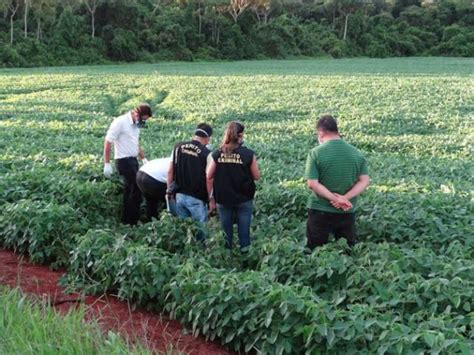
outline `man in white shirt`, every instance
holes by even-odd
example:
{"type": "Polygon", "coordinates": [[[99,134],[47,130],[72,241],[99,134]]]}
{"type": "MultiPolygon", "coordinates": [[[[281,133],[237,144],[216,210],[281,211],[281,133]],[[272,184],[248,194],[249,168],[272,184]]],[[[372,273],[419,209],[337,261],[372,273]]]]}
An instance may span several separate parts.
{"type": "Polygon", "coordinates": [[[167,179],[168,171],[172,159],[170,156],[165,158],[155,159],[148,162],[141,167],[137,174],[137,184],[146,200],[147,210],[147,217],[150,221],[153,218],[158,218],[159,211],[158,208],[160,204],[165,206],[166,202],[167,179]]]}
{"type": "Polygon", "coordinates": [[[148,104],[144,103],[139,105],[133,110],[125,114],[114,119],[107,132],[104,144],[104,175],[110,179],[113,171],[110,161],[111,144],[114,144],[114,156],[117,172],[124,177],[124,192],[122,216],[121,219],[122,223],[132,225],[137,223],[140,215],[141,193],[136,182],[136,176],[139,167],[138,163],[137,156],[141,157],[142,162],[146,163],[145,155],[139,144],[139,138],[140,130],[144,125],[146,120],[152,116],[152,111],[148,104]]]}

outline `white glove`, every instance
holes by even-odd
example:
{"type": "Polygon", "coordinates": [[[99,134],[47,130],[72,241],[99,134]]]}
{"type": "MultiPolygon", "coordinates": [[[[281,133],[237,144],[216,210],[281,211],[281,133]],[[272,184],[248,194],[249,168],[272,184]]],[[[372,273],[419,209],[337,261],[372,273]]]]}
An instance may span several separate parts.
{"type": "Polygon", "coordinates": [[[110,163],[104,163],[104,167],[103,172],[105,177],[107,178],[111,178],[113,171],[113,169],[110,163]]]}
{"type": "Polygon", "coordinates": [[[142,158],[142,164],[144,165],[148,163],[148,161],[145,157],[143,160],[142,158]]]}

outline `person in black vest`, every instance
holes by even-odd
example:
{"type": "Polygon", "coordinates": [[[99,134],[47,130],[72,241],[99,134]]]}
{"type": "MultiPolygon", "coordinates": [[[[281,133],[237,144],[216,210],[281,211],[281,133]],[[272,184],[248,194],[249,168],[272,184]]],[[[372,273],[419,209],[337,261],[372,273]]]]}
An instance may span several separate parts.
{"type": "Polygon", "coordinates": [[[207,177],[208,191],[213,187],[213,196],[217,205],[217,209],[221,224],[226,236],[225,246],[232,249],[233,229],[234,219],[237,224],[240,247],[242,251],[246,251],[250,245],[250,227],[253,209],[253,200],[256,188],[254,181],[260,179],[260,174],[256,159],[255,153],[243,145],[244,126],[240,123],[236,121],[228,122],[220,148],[216,151],[212,153],[212,159],[209,164],[207,171],[207,177]]]}
{"type": "Polygon", "coordinates": [[[176,193],[176,212],[179,217],[184,218],[191,218],[197,222],[201,223],[202,227],[197,236],[197,240],[204,240],[206,236],[204,225],[208,219],[208,193],[206,185],[206,170],[207,162],[210,151],[206,146],[210,141],[212,134],[212,127],[206,123],[202,123],[197,126],[192,140],[178,143],[173,150],[173,158],[168,171],[168,187],[167,194],[170,196],[176,193]]]}

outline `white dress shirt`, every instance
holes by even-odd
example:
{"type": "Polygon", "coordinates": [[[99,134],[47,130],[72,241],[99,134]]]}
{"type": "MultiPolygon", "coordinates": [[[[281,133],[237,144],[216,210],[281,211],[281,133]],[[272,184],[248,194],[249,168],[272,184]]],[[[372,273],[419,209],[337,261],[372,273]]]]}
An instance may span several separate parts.
{"type": "Polygon", "coordinates": [[[169,166],[172,160],[171,157],[156,159],[152,160],[143,165],[139,170],[142,171],[156,180],[163,183],[167,183],[167,177],[169,166]]]}
{"type": "Polygon", "coordinates": [[[114,158],[119,159],[129,157],[137,157],[139,153],[139,135],[140,131],[132,119],[131,112],[125,114],[114,119],[107,132],[105,139],[114,144],[114,158]]]}

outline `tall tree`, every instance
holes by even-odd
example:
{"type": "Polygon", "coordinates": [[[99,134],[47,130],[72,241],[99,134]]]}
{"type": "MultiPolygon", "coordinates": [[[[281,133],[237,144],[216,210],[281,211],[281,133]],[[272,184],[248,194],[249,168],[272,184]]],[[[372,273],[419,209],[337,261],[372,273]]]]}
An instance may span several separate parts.
{"type": "Polygon", "coordinates": [[[95,36],[95,17],[96,11],[99,6],[100,5],[106,1],[107,0],[82,0],[83,5],[84,4],[91,15],[91,24],[92,30],[91,35],[93,39],[95,36]]]}
{"type": "Polygon", "coordinates": [[[24,37],[27,38],[28,28],[28,16],[29,8],[31,4],[31,0],[24,0],[24,37]]]}
{"type": "Polygon", "coordinates": [[[221,22],[224,15],[228,10],[228,0],[206,0],[206,8],[205,12],[206,18],[210,24],[211,28],[211,40],[215,45],[219,45],[220,41],[221,31],[221,22]]]}
{"type": "Polygon", "coordinates": [[[49,22],[54,22],[54,18],[56,13],[56,0],[35,0],[31,2],[31,7],[36,23],[36,39],[41,42],[43,35],[43,24],[49,22]]]}
{"type": "Polygon", "coordinates": [[[14,18],[19,8],[20,4],[20,0],[1,0],[0,5],[0,7],[4,8],[6,13],[10,15],[10,44],[13,44],[14,38],[14,18]]]}
{"type": "Polygon", "coordinates": [[[372,0],[338,0],[339,4],[339,12],[344,16],[343,39],[345,41],[347,37],[347,33],[348,27],[349,16],[357,11],[357,10],[369,5],[370,5],[372,0]]]}
{"type": "Polygon", "coordinates": [[[273,9],[272,2],[271,0],[252,0],[251,3],[250,7],[256,16],[257,19],[259,23],[263,23],[267,25],[269,16],[273,9]]]}
{"type": "Polygon", "coordinates": [[[234,21],[236,23],[241,14],[245,11],[250,4],[250,0],[230,0],[230,3],[228,9],[229,14],[230,14],[234,21]]]}

